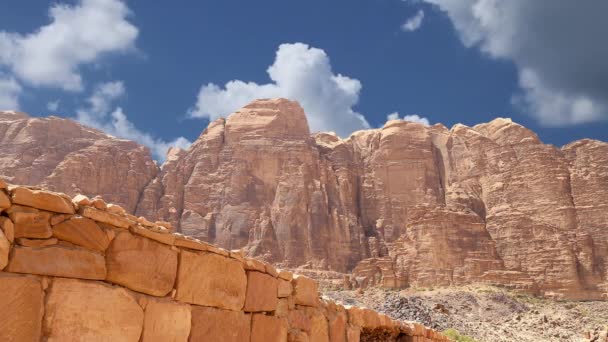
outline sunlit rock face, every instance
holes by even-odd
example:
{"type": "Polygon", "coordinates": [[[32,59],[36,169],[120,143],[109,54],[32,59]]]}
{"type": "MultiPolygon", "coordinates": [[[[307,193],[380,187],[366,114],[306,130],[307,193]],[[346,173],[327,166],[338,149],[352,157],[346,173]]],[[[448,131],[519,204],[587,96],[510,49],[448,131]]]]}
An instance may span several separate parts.
{"type": "Polygon", "coordinates": [[[157,174],[158,168],[146,148],[134,142],[113,137],[70,120],[56,117],[36,118],[20,112],[0,111],[0,177],[14,184],[39,185],[49,189],[60,191],[73,195],[80,193],[92,196],[101,195],[105,200],[119,204],[129,211],[134,211],[144,188],[157,174]]]}
{"type": "MultiPolygon", "coordinates": [[[[331,133],[310,132],[305,114],[297,103],[282,99],[256,100],[224,119],[213,121],[188,150],[172,149],[161,169],[156,169],[144,159],[127,158],[129,171],[117,170],[123,189],[138,189],[133,200],[121,189],[98,190],[106,196],[115,196],[131,212],[157,220],[169,221],[182,232],[230,249],[244,249],[248,254],[286,266],[353,273],[346,282],[351,286],[419,287],[484,282],[532,291],[549,297],[577,299],[608,299],[608,143],[584,139],[559,148],[541,142],[533,131],[502,117],[473,127],[458,124],[449,129],[440,124],[429,126],[398,120],[389,121],[381,128],[355,132],[346,139],[331,133]],[[127,181],[129,172],[137,174],[137,181],[127,181]]],[[[19,167],[2,158],[2,173],[18,178],[16,170],[31,168],[14,183],[46,183],[58,190],[71,192],[70,186],[97,183],[97,174],[85,175],[61,167],[62,174],[35,178],[32,163],[19,167]]],[[[100,140],[127,143],[90,130],[82,133],[100,135],[100,140]]],[[[5,133],[2,146],[19,145],[5,133]]],[[[68,153],[54,158],[62,165],[71,159],[68,153]]],[[[100,155],[119,159],[119,154],[100,149],[100,155]]],[[[138,146],[124,148],[134,154],[138,146]]],[[[95,169],[101,170],[107,162],[100,162],[95,169]]],[[[12,153],[12,163],[25,163],[17,159],[12,153]]],[[[13,120],[60,120],[19,118],[13,120]]],[[[103,158],[90,157],[92,164],[103,158]]],[[[35,145],[49,145],[43,140],[35,145]]]]}

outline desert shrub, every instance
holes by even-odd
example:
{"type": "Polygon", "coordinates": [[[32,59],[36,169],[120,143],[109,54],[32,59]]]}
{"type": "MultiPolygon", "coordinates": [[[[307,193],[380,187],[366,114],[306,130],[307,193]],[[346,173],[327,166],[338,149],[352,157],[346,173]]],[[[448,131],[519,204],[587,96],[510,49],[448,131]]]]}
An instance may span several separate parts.
{"type": "Polygon", "coordinates": [[[477,342],[476,340],[468,336],[460,334],[456,329],[450,328],[446,330],[441,333],[455,341],[460,342],[477,342]]]}

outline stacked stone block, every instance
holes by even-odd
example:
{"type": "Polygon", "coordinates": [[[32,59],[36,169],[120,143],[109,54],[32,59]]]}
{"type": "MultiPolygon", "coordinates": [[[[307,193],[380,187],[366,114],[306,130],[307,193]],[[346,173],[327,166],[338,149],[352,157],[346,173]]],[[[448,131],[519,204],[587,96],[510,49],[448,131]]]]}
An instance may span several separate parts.
{"type": "Polygon", "coordinates": [[[0,309],[0,341],[250,341],[254,342],[293,341],[447,341],[445,337],[418,324],[396,321],[366,308],[347,307],[319,298],[316,281],[244,256],[240,251],[228,251],[178,233],[166,222],[153,222],[127,214],[121,207],[79,195],[72,199],[65,195],[36,188],[8,185],[0,180],[0,309]]]}

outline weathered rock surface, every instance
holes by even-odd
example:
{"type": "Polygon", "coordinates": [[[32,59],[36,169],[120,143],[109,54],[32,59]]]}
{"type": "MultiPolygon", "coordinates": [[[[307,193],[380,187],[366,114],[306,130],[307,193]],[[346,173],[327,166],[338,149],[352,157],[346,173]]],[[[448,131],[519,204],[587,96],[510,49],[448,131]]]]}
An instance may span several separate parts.
{"type": "Polygon", "coordinates": [[[47,341],[123,341],[127,342],[138,341],[141,334],[144,318],[144,314],[142,309],[135,300],[125,289],[113,287],[103,283],[69,279],[55,278],[50,288],[45,308],[44,329],[44,335],[48,337],[47,341]]]}
{"type": "Polygon", "coordinates": [[[355,272],[349,285],[378,284],[387,287],[425,286],[485,282],[527,289],[547,296],[576,299],[608,299],[607,245],[608,219],[608,163],[605,142],[585,140],[560,148],[543,144],[533,132],[507,119],[500,119],[473,127],[457,125],[450,130],[440,124],[430,127],[398,120],[386,122],[383,128],[356,132],[345,140],[327,132],[310,135],[301,109],[295,103],[284,100],[258,100],[226,118],[213,122],[188,151],[174,151],[158,177],[147,186],[137,213],[169,221],[181,231],[227,248],[245,248],[249,254],[288,266],[355,272]]]}
{"type": "Polygon", "coordinates": [[[95,279],[102,280],[106,278],[106,264],[103,255],[84,249],[56,245],[58,246],[36,247],[13,247],[11,258],[6,268],[8,272],[33,274],[86,279],[95,279]]]}
{"type": "Polygon", "coordinates": [[[173,288],[177,273],[178,253],[169,246],[125,231],[117,234],[106,252],[107,280],[127,287],[133,290],[156,296],[166,296],[173,288]]]}
{"type": "Polygon", "coordinates": [[[192,328],[189,341],[222,341],[231,342],[250,341],[251,319],[251,315],[240,312],[218,309],[209,307],[193,306],[192,311],[192,328]]]}
{"type": "Polygon", "coordinates": [[[157,341],[176,342],[187,342],[191,329],[191,310],[190,305],[172,302],[170,301],[150,300],[145,307],[144,325],[142,335],[142,342],[153,342],[157,341]]]}
{"type": "Polygon", "coordinates": [[[180,254],[180,259],[177,283],[177,290],[176,299],[187,303],[217,307],[230,310],[240,310],[243,308],[246,292],[247,277],[241,263],[233,259],[226,258],[213,253],[194,253],[183,250],[180,254]]]}
{"type": "Polygon", "coordinates": [[[262,314],[254,314],[252,318],[251,337],[251,342],[286,342],[287,340],[288,330],[287,323],[284,319],[280,319],[275,317],[262,314]]]}
{"type": "Polygon", "coordinates": [[[276,310],[278,302],[278,283],[276,278],[264,273],[253,271],[249,271],[247,274],[247,293],[244,306],[243,311],[249,312],[272,311],[276,310]]]}
{"type": "Polygon", "coordinates": [[[0,272],[0,341],[14,342],[25,341],[39,341],[41,337],[41,326],[44,310],[44,298],[42,284],[39,277],[13,274],[0,272]]]}
{"type": "Polygon", "coordinates": [[[104,230],[92,220],[78,216],[62,222],[52,227],[53,235],[58,238],[75,244],[87,248],[99,251],[105,251],[110,243],[108,236],[104,230]]]}
{"type": "Polygon", "coordinates": [[[158,169],[146,148],[134,142],[111,137],[99,131],[81,125],[71,120],[55,117],[39,118],[31,117],[24,113],[0,111],[0,176],[10,183],[29,185],[40,185],[46,188],[63,192],[71,196],[80,193],[91,196],[100,195],[106,200],[120,205],[133,213],[144,186],[156,175],[158,169]]]}
{"type": "MultiPolygon", "coordinates": [[[[344,140],[331,133],[310,134],[304,113],[295,102],[275,99],[255,101],[224,119],[214,120],[187,151],[172,149],[162,170],[149,166],[132,145],[124,150],[134,154],[128,169],[142,176],[115,187],[104,180],[98,193],[149,219],[169,222],[180,232],[228,249],[242,249],[248,254],[286,267],[355,273],[346,284],[355,287],[374,285],[393,287],[446,285],[482,282],[528,290],[549,297],[576,299],[607,299],[608,295],[608,143],[584,139],[560,148],[543,144],[533,132],[505,118],[471,127],[458,124],[449,129],[439,124],[430,127],[398,120],[389,121],[382,128],[356,132],[344,140]],[[124,188],[138,196],[119,197],[124,188]]],[[[108,161],[107,149],[88,148],[85,160],[94,159],[95,171],[85,176],[69,174],[74,163],[61,164],[61,177],[32,176],[34,162],[0,157],[0,173],[16,177],[22,167],[27,184],[46,184],[56,189],[73,193],[72,185],[98,180],[96,157],[108,161]]],[[[6,134],[0,144],[15,152],[20,139],[29,139],[25,146],[36,146],[32,133],[50,128],[80,130],[86,137],[101,135],[61,119],[27,119],[18,114],[0,114],[0,132],[22,132],[6,134]]],[[[40,162],[45,165],[72,155],[51,155],[40,162]]],[[[124,229],[131,225],[128,219],[121,217],[124,229]]],[[[199,246],[194,242],[183,239],[178,243],[199,246]]],[[[104,135],[106,144],[120,144],[104,135]]],[[[121,161],[119,169],[106,172],[125,172],[121,161]]],[[[128,178],[121,173],[120,182],[128,178]]],[[[112,159],[121,154],[112,152],[112,159]]]]}

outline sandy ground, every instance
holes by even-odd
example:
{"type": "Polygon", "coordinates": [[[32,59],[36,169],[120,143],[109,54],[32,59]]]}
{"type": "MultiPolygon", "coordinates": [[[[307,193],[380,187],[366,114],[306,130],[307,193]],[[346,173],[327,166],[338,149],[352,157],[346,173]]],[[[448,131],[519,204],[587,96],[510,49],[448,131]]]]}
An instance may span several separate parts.
{"type": "Polygon", "coordinates": [[[377,289],[369,289],[365,291],[324,291],[325,295],[344,304],[361,305],[378,310],[398,319],[417,321],[441,331],[451,328],[458,330],[461,334],[482,342],[519,341],[525,342],[556,341],[608,341],[605,336],[608,326],[608,302],[583,302],[546,300],[515,292],[488,286],[467,286],[413,291],[411,290],[396,291],[377,289]]]}

